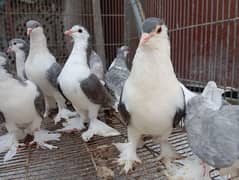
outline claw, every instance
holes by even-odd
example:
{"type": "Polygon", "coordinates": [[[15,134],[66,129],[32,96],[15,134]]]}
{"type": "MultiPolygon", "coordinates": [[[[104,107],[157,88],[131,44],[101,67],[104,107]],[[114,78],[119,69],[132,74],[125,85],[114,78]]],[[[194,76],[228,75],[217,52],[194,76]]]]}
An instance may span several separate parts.
{"type": "Polygon", "coordinates": [[[66,122],[62,124],[64,127],[55,131],[60,132],[70,132],[70,134],[73,130],[73,132],[78,131],[80,131],[85,128],[83,121],[82,122],[81,118],[77,117],[70,119],[66,122]]]}
{"type": "Polygon", "coordinates": [[[131,148],[131,144],[129,143],[113,143],[120,152],[120,153],[118,161],[119,165],[124,166],[123,170],[127,175],[128,173],[128,172],[132,170],[135,165],[143,163],[141,161],[134,150],[132,149],[131,148]]]}

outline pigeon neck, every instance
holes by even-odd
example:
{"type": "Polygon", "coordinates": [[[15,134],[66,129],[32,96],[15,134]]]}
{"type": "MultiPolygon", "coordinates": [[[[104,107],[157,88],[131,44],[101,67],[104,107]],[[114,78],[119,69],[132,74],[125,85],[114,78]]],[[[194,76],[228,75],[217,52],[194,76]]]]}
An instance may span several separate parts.
{"type": "Polygon", "coordinates": [[[16,54],[16,66],[17,74],[20,78],[24,79],[24,63],[26,59],[26,56],[24,51],[19,50],[15,52],[16,54]]]}
{"type": "Polygon", "coordinates": [[[46,38],[43,32],[31,32],[35,34],[31,34],[30,41],[30,52],[33,51],[47,50],[48,51],[46,38]]]}
{"type": "Polygon", "coordinates": [[[76,41],[78,40],[74,41],[74,45],[71,53],[71,56],[75,56],[79,57],[77,58],[77,62],[80,62],[82,64],[87,64],[87,46],[81,41],[76,41]]]}

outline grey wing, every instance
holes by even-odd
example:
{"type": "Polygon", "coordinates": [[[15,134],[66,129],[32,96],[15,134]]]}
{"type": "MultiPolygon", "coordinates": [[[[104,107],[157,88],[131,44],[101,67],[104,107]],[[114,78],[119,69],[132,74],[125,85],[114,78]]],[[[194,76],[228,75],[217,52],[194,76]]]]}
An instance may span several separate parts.
{"type": "Polygon", "coordinates": [[[51,83],[53,87],[58,88],[58,86],[57,79],[62,69],[62,67],[56,62],[54,62],[47,71],[46,73],[46,77],[50,83],[51,83]]]}
{"type": "Polygon", "coordinates": [[[45,111],[45,103],[43,94],[39,87],[37,86],[38,95],[36,96],[34,102],[35,108],[38,114],[43,118],[43,115],[45,111]]]}
{"type": "Polygon", "coordinates": [[[0,124],[4,123],[5,122],[6,122],[5,116],[4,116],[3,112],[0,111],[0,124]]]}
{"type": "Polygon", "coordinates": [[[113,103],[113,99],[111,95],[110,95],[106,89],[101,83],[100,81],[95,74],[91,74],[88,78],[80,82],[80,86],[85,95],[87,96],[90,101],[96,104],[107,105],[112,105],[113,103]]]}
{"type": "Polygon", "coordinates": [[[127,109],[126,105],[125,104],[122,100],[123,90],[122,90],[119,103],[118,106],[118,111],[120,112],[121,116],[122,117],[124,122],[125,122],[125,125],[129,125],[131,117],[131,116],[128,110],[127,109]]]}
{"type": "Polygon", "coordinates": [[[177,107],[176,112],[174,116],[173,123],[173,128],[176,128],[177,126],[182,120],[185,115],[185,111],[186,107],[185,97],[183,89],[181,87],[181,94],[183,101],[183,106],[181,107],[177,107]]]}
{"type": "Polygon", "coordinates": [[[99,55],[94,51],[93,50],[90,56],[89,64],[91,72],[96,75],[98,79],[103,80],[104,78],[104,68],[103,63],[99,55]]]}

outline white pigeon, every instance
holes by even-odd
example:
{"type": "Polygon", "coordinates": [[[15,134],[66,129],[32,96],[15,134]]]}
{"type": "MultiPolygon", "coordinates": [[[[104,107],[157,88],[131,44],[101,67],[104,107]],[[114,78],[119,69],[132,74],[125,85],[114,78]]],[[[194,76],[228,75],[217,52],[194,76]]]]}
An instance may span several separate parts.
{"type": "Polygon", "coordinates": [[[177,125],[184,114],[184,97],[182,89],[175,75],[171,61],[170,47],[170,43],[167,30],[167,27],[162,19],[153,17],[145,20],[142,26],[143,33],[141,37],[140,42],[135,54],[131,71],[129,77],[125,83],[118,108],[123,118],[128,125],[128,147],[123,149],[119,147],[123,145],[121,144],[116,145],[121,151],[119,163],[124,166],[124,171],[127,173],[132,167],[135,162],[141,162],[136,153],[137,146],[142,135],[152,135],[155,142],[160,144],[161,153],[159,158],[166,164],[180,157],[167,140],[172,131],[173,127],[177,125]]]}
{"type": "Polygon", "coordinates": [[[101,83],[99,79],[91,70],[89,66],[89,62],[92,51],[90,41],[90,35],[87,30],[83,26],[75,25],[69,30],[64,33],[73,37],[74,43],[73,48],[70,55],[67,60],[58,78],[58,81],[64,95],[71,101],[73,106],[76,110],[80,117],[83,122],[89,120],[90,122],[88,130],[82,134],[83,141],[89,141],[91,137],[95,134],[97,135],[108,136],[118,135],[120,133],[97,119],[98,112],[102,104],[103,105],[108,105],[112,104],[112,98],[110,95],[101,83]]]}
{"type": "MultiPolygon", "coordinates": [[[[32,135],[39,138],[33,141],[40,143],[39,137],[36,133],[40,132],[40,127],[42,120],[43,115],[37,107],[38,101],[43,100],[42,95],[37,86],[32,82],[28,80],[24,81],[14,76],[8,72],[7,65],[7,58],[4,54],[0,53],[0,99],[1,97],[0,110],[1,116],[5,122],[8,134],[0,138],[0,153],[9,150],[7,154],[5,155],[4,160],[8,160],[12,158],[16,153],[19,144],[18,141],[24,139],[27,134],[32,135]]],[[[58,140],[60,134],[55,134],[53,140],[58,140]]],[[[50,146],[49,144],[39,144],[42,146],[50,146]]],[[[44,139],[47,141],[50,139],[44,139]]]]}
{"type": "Polygon", "coordinates": [[[105,81],[107,89],[108,88],[115,99],[115,102],[114,107],[117,111],[117,108],[120,98],[121,93],[124,86],[124,84],[129,75],[129,71],[127,66],[126,63],[127,57],[129,52],[129,48],[127,46],[123,46],[117,49],[117,54],[114,60],[110,66],[105,76],[105,81]]]}
{"type": "Polygon", "coordinates": [[[215,168],[223,169],[230,167],[235,169],[237,173],[237,176],[239,176],[239,113],[239,105],[229,105],[223,102],[222,94],[224,91],[218,88],[215,82],[209,82],[205,88],[202,94],[198,95],[194,97],[188,102],[186,110],[185,126],[188,136],[188,140],[193,152],[203,161],[215,168]]]}
{"type": "Polygon", "coordinates": [[[43,93],[45,98],[46,110],[44,114],[44,117],[48,116],[49,112],[49,97],[53,97],[57,103],[58,109],[58,113],[54,119],[55,123],[59,122],[63,118],[68,119],[69,116],[75,116],[75,113],[70,111],[66,109],[65,99],[60,92],[59,88],[58,90],[57,78],[62,69],[60,65],[56,61],[55,57],[51,54],[47,46],[47,41],[43,29],[42,25],[38,22],[34,20],[29,20],[26,25],[27,25],[27,33],[30,37],[30,51],[25,63],[25,70],[27,78],[35,83],[39,86],[43,93]]]}
{"type": "MultiPolygon", "coordinates": [[[[26,80],[27,78],[25,72],[25,62],[29,52],[29,45],[22,39],[16,38],[9,41],[9,46],[7,52],[9,53],[14,52],[15,54],[16,68],[17,76],[23,80],[26,80]]],[[[56,103],[53,97],[48,97],[49,109],[53,109],[56,108],[56,103]]]]}

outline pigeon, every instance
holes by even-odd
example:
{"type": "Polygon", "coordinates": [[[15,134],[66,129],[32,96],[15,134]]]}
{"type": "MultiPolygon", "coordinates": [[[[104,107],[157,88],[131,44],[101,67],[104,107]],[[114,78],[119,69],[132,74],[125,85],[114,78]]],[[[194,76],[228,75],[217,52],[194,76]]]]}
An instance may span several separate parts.
{"type": "Polygon", "coordinates": [[[218,88],[215,82],[209,81],[202,94],[196,96],[191,99],[188,103],[186,107],[185,127],[187,132],[188,140],[193,152],[204,162],[211,166],[215,168],[221,169],[229,167],[237,167],[237,174],[239,171],[239,139],[238,141],[239,133],[239,105],[232,105],[224,104],[222,96],[223,92],[224,91],[218,88]]]}
{"type": "Polygon", "coordinates": [[[92,73],[96,75],[96,77],[100,80],[103,85],[104,85],[104,71],[103,62],[99,55],[93,50],[92,51],[90,55],[89,63],[89,67],[92,73]]]}
{"type": "Polygon", "coordinates": [[[82,26],[78,25],[74,25],[70,30],[65,31],[64,35],[68,35],[72,37],[74,42],[73,48],[58,78],[58,82],[61,89],[66,98],[69,99],[79,115],[82,122],[89,120],[89,125],[88,130],[82,133],[82,137],[84,141],[89,141],[93,135],[111,136],[115,135],[119,135],[118,131],[108,126],[102,122],[97,119],[98,111],[102,105],[112,105],[112,98],[106,89],[102,84],[96,74],[92,72],[89,66],[89,61],[91,56],[92,50],[90,40],[90,35],[86,28],[82,26]]]}
{"type": "Polygon", "coordinates": [[[27,29],[27,33],[30,37],[30,47],[29,54],[26,60],[25,65],[25,70],[27,78],[35,83],[39,86],[43,93],[45,98],[46,110],[44,114],[44,118],[48,116],[50,107],[49,106],[49,97],[54,98],[57,104],[58,108],[58,113],[54,119],[55,123],[57,123],[62,119],[60,118],[68,119],[69,116],[75,116],[75,112],[72,112],[66,109],[65,103],[66,99],[64,97],[61,93],[61,91],[58,87],[57,78],[61,71],[62,67],[57,63],[55,58],[50,52],[47,46],[47,41],[43,29],[42,25],[38,22],[34,20],[30,20],[26,22],[27,29]]]}
{"type": "MultiPolygon", "coordinates": [[[[24,81],[21,79],[10,74],[7,68],[8,61],[6,56],[2,53],[0,53],[0,96],[1,100],[0,107],[0,113],[2,117],[6,127],[8,134],[0,138],[0,153],[5,151],[9,149],[8,153],[5,155],[4,160],[5,161],[10,159],[16,154],[20,140],[24,139],[28,135],[32,135],[38,137],[34,134],[40,131],[40,126],[43,118],[43,114],[37,106],[39,101],[43,100],[41,91],[34,83],[28,80],[24,81]]],[[[53,138],[53,140],[57,140],[60,135],[55,133],[57,139],[53,138]]],[[[46,144],[40,144],[43,146],[46,144]]],[[[40,142],[36,140],[35,142],[40,142]]]]}
{"type": "Polygon", "coordinates": [[[16,68],[17,76],[23,80],[26,80],[25,68],[25,64],[26,58],[28,54],[29,50],[29,46],[28,45],[25,41],[21,39],[16,38],[9,41],[8,54],[9,52],[13,52],[15,53],[16,61],[16,68]]]}
{"type": "Polygon", "coordinates": [[[171,61],[170,48],[170,43],[166,26],[163,20],[159,18],[152,17],[145,20],[142,25],[142,33],[138,48],[134,57],[131,71],[129,76],[125,83],[120,99],[118,109],[123,119],[127,125],[128,141],[127,145],[117,143],[116,146],[120,152],[119,164],[124,166],[124,170],[126,173],[131,170],[135,162],[141,162],[136,152],[139,141],[142,135],[151,135],[156,143],[159,143],[161,151],[159,158],[166,165],[176,159],[181,158],[167,140],[172,131],[173,127],[177,126],[184,114],[185,105],[183,91],[175,75],[171,61]]]}
{"type": "MultiPolygon", "coordinates": [[[[27,79],[25,71],[25,62],[27,57],[29,53],[29,45],[22,39],[16,38],[9,41],[9,46],[7,52],[9,53],[13,52],[15,53],[16,63],[16,68],[17,76],[23,80],[25,80],[27,79]]],[[[50,97],[48,97],[49,109],[53,109],[56,108],[56,104],[54,98],[50,97]]]]}
{"type": "Polygon", "coordinates": [[[105,80],[106,86],[114,97],[115,101],[114,109],[117,111],[118,104],[120,99],[121,92],[123,88],[125,82],[129,75],[129,71],[127,66],[126,63],[127,57],[129,52],[129,48],[127,46],[123,46],[119,48],[118,47],[116,57],[110,66],[107,72],[106,71],[105,80]]]}

